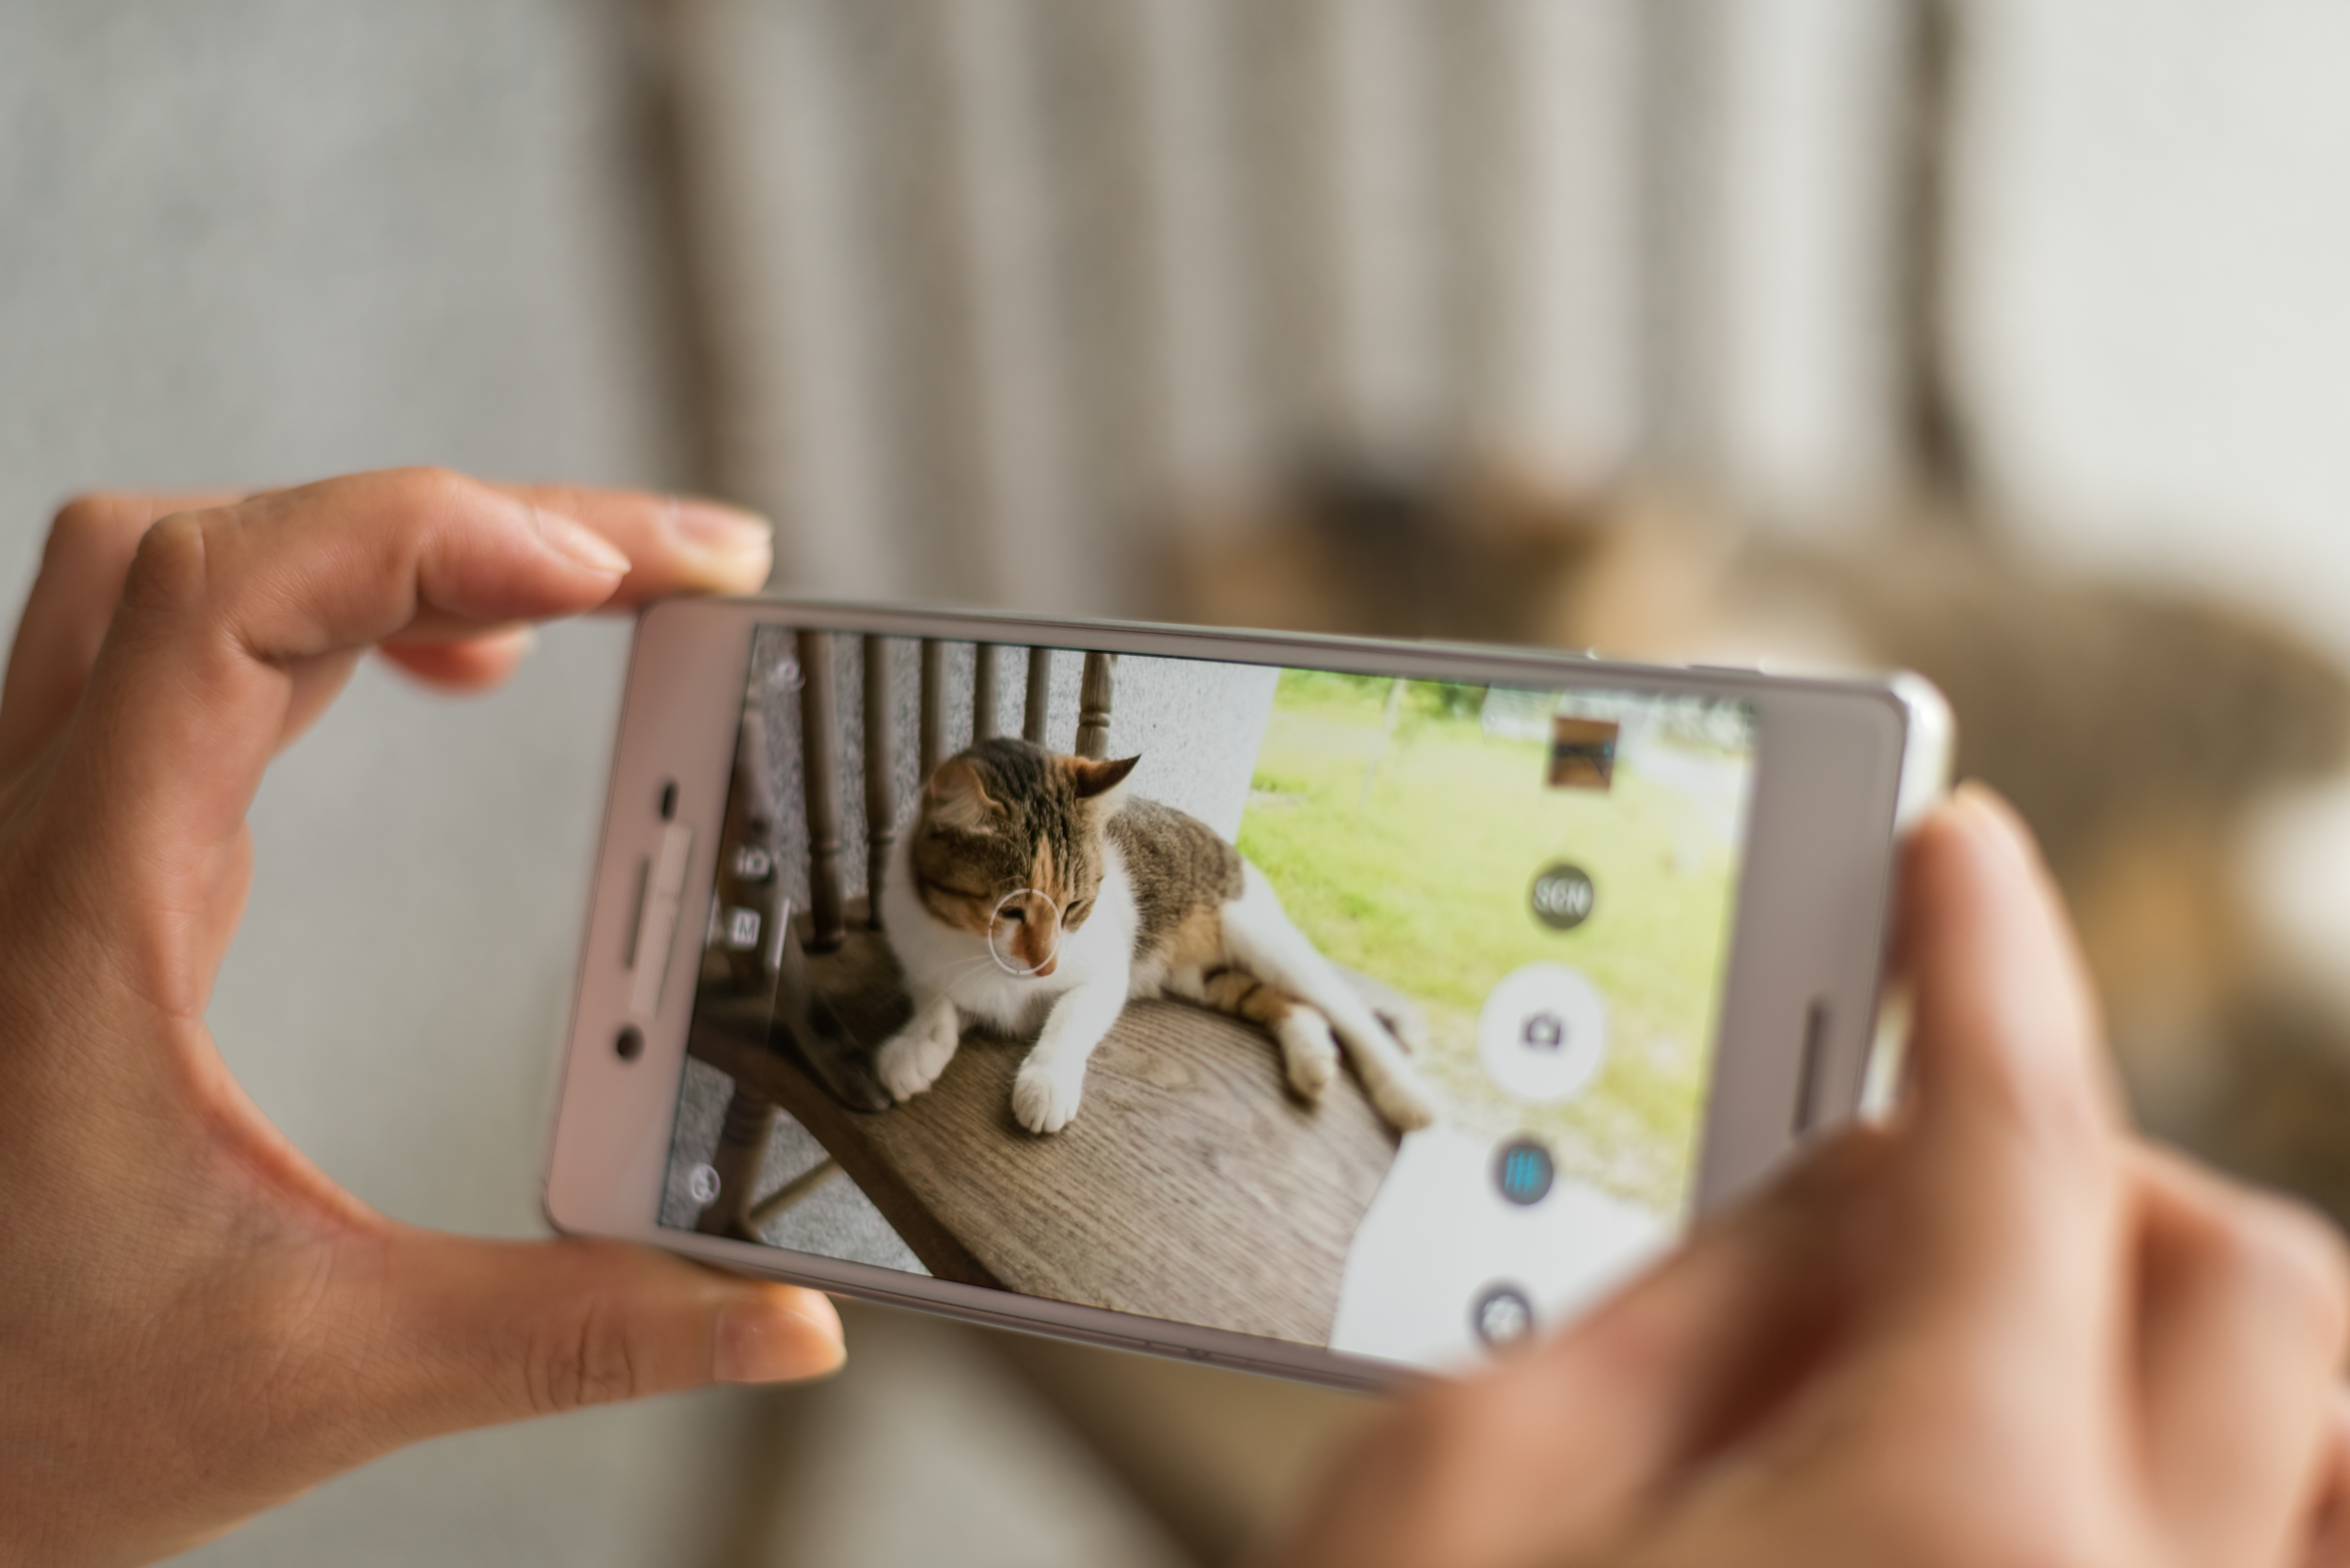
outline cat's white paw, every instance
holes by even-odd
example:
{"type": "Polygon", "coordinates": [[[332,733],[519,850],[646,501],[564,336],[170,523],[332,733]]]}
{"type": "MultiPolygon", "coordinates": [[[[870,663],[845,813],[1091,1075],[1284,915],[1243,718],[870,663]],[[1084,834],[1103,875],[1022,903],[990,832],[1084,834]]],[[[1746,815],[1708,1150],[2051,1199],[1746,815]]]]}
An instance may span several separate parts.
{"type": "Polygon", "coordinates": [[[1382,1116],[1399,1131],[1409,1132],[1428,1127],[1434,1120],[1435,1100],[1432,1092],[1413,1072],[1378,1073],[1366,1080],[1370,1097],[1382,1116]]]}
{"type": "Polygon", "coordinates": [[[1339,1060],[1337,1046],[1326,1020],[1317,1012],[1297,1005],[1276,1023],[1273,1031],[1282,1049],[1287,1081],[1295,1093],[1309,1102],[1318,1102],[1336,1072],[1339,1060]]]}
{"type": "Polygon", "coordinates": [[[1074,1074],[1057,1063],[1044,1058],[1040,1053],[1032,1053],[1016,1075],[1013,1094],[1014,1117],[1029,1131],[1039,1134],[1056,1133],[1076,1116],[1081,1096],[1085,1062],[1078,1061],[1074,1074]]]}
{"type": "Polygon", "coordinates": [[[875,1061],[877,1077],[894,1099],[901,1102],[927,1090],[937,1081],[953,1057],[959,1042],[959,1018],[950,1010],[921,1014],[880,1047],[875,1061]]]}

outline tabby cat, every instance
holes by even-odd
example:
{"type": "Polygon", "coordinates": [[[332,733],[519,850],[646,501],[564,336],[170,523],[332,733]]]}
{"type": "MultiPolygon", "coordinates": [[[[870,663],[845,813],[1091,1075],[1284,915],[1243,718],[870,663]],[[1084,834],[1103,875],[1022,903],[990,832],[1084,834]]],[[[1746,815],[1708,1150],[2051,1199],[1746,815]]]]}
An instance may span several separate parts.
{"type": "Polygon", "coordinates": [[[1013,1034],[1042,1030],[1015,1076],[1012,1108],[1022,1125],[1036,1134],[1058,1132],[1077,1114],[1087,1063],[1131,997],[1173,996],[1263,1025],[1280,1045],[1287,1083],[1303,1098],[1317,1100],[1335,1075],[1342,1045],[1380,1114],[1400,1130],[1428,1125],[1434,1103],[1394,1033],[1290,920],[1263,876],[1208,826],[1172,807],[1128,795],[1121,786],[1139,758],[1101,762],[1052,753],[1025,741],[995,737],[941,763],[921,790],[913,824],[893,848],[882,891],[884,924],[915,1002],[911,1021],[879,1050],[879,1081],[899,1101],[930,1088],[953,1057],[967,1019],[1013,1034]]]}

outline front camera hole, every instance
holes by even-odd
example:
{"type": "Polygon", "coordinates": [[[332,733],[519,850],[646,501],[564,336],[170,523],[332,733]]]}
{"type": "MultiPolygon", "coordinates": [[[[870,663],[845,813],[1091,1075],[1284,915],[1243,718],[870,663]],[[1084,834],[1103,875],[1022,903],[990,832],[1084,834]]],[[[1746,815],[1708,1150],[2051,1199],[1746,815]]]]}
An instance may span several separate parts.
{"type": "Polygon", "coordinates": [[[619,1031],[615,1041],[616,1054],[623,1061],[632,1062],[639,1057],[643,1050],[644,1041],[641,1032],[635,1025],[627,1025],[619,1031]]]}
{"type": "Polygon", "coordinates": [[[662,821],[674,820],[678,800],[678,787],[674,780],[665,784],[660,798],[660,815],[662,821]]]}

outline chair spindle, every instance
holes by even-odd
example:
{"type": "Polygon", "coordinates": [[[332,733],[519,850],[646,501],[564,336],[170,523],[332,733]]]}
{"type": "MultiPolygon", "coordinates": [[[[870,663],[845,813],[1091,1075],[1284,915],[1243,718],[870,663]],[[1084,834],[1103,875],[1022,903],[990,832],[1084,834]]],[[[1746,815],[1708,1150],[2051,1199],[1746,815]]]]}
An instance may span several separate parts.
{"type": "Polygon", "coordinates": [[[724,1109],[720,1137],[710,1163],[719,1180],[719,1192],[698,1216],[695,1229],[701,1233],[758,1240],[747,1217],[777,1114],[776,1103],[738,1081],[724,1109]]]}
{"type": "Polygon", "coordinates": [[[1047,727],[1053,649],[1032,646],[1026,652],[1026,672],[1023,732],[1024,740],[1040,746],[1047,745],[1047,727]]]}
{"type": "Polygon", "coordinates": [[[867,891],[868,925],[877,931],[883,927],[881,890],[895,832],[894,779],[895,750],[892,719],[892,639],[874,633],[863,637],[864,794],[868,846],[867,891]]]}
{"type": "Polygon", "coordinates": [[[844,908],[840,858],[837,708],[831,636],[823,631],[801,630],[795,636],[804,679],[801,705],[805,793],[810,850],[811,952],[830,952],[839,948],[844,936],[844,908]]]}
{"type": "Polygon", "coordinates": [[[1080,690],[1080,710],[1075,746],[1076,755],[1097,761],[1107,755],[1114,686],[1115,655],[1096,651],[1086,654],[1080,690]]]}
{"type": "Polygon", "coordinates": [[[974,645],[973,670],[972,744],[975,744],[994,735],[997,728],[996,702],[1001,648],[995,644],[979,643],[974,645]]]}
{"type": "Polygon", "coordinates": [[[945,645],[938,639],[923,639],[920,645],[918,763],[920,780],[927,781],[943,757],[944,728],[944,665],[945,645]]]}

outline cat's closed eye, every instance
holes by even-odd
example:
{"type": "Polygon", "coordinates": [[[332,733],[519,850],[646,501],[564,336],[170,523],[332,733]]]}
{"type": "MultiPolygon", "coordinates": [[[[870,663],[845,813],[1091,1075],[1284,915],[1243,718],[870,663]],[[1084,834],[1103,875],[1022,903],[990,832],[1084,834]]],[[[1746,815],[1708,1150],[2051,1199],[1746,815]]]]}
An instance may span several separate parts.
{"type": "Polygon", "coordinates": [[[1093,901],[1090,898],[1077,900],[1071,904],[1064,916],[1063,924],[1073,929],[1081,925],[1090,913],[1093,901]]]}
{"type": "Polygon", "coordinates": [[[1025,916],[1024,910],[1015,905],[999,909],[998,914],[1001,919],[1014,923],[1024,923],[1025,916]]]}

